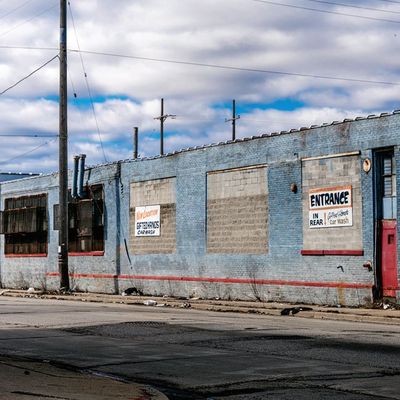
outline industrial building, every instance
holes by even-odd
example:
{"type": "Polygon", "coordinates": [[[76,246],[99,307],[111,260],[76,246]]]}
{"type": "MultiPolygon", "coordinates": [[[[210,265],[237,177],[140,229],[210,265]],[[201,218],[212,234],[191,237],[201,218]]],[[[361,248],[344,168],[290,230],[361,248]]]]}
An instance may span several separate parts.
{"type": "MultiPolygon", "coordinates": [[[[186,149],[157,157],[127,160],[81,169],[81,185],[75,186],[74,173],[70,171],[69,238],[69,269],[72,288],[80,291],[118,293],[132,286],[146,294],[211,298],[294,302],[353,306],[364,305],[385,297],[399,301],[399,229],[398,225],[400,176],[400,111],[388,113],[231,141],[186,149]]],[[[33,286],[50,290],[59,287],[57,214],[58,192],[58,175],[54,173],[0,183],[2,218],[1,223],[0,274],[2,287],[21,288],[33,286]]]]}

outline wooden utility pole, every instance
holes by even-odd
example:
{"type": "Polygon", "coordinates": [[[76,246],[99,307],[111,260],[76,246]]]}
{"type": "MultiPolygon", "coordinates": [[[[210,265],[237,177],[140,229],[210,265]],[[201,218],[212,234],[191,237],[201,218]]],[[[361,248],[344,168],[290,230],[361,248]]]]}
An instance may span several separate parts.
{"type": "Polygon", "coordinates": [[[225,122],[232,122],[232,140],[235,140],[236,138],[236,120],[240,119],[240,115],[236,115],[236,103],[234,99],[232,102],[232,118],[228,119],[225,119],[225,122]]]}
{"type": "Polygon", "coordinates": [[[164,116],[164,100],[162,97],[161,101],[161,105],[160,124],[160,155],[163,155],[164,153],[164,123],[166,118],[164,116]]]}
{"type": "Polygon", "coordinates": [[[135,160],[136,159],[138,158],[138,127],[134,127],[134,152],[133,156],[135,160]]]}
{"type": "Polygon", "coordinates": [[[164,155],[164,123],[166,119],[170,118],[175,119],[177,115],[171,114],[164,114],[164,100],[162,97],[161,102],[161,112],[160,116],[153,118],[160,120],[160,155],[164,155]]]}
{"type": "Polygon", "coordinates": [[[60,220],[59,235],[58,265],[60,276],[60,290],[66,291],[70,290],[68,264],[68,136],[67,113],[67,17],[67,4],[66,0],[60,0],[60,51],[59,56],[60,60],[59,83],[59,176],[59,222],[60,220]]]}

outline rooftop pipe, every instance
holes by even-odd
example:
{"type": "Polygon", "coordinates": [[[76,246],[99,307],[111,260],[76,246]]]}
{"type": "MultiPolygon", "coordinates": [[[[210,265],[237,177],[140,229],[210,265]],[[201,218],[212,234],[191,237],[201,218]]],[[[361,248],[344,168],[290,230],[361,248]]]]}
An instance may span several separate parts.
{"type": "Polygon", "coordinates": [[[85,161],[86,156],[85,154],[81,154],[79,157],[79,167],[78,182],[78,186],[77,191],[78,197],[83,198],[84,196],[84,187],[83,189],[84,183],[85,161]]]}

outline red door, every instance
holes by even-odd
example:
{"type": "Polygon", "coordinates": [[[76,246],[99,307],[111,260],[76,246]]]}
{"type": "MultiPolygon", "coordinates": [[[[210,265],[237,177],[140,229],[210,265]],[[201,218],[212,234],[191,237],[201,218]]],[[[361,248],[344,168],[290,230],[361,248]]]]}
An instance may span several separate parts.
{"type": "Polygon", "coordinates": [[[383,296],[386,297],[396,297],[396,290],[398,287],[397,258],[397,225],[396,220],[383,220],[381,227],[382,238],[381,249],[382,252],[381,257],[382,284],[383,296]]]}

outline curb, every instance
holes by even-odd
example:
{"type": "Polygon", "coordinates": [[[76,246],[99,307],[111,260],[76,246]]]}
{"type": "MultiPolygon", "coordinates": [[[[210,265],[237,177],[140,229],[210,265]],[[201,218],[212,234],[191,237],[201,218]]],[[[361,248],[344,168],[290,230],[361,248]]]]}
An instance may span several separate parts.
{"type": "MultiPolygon", "coordinates": [[[[308,305],[304,305],[285,303],[267,303],[251,301],[239,301],[192,299],[149,296],[126,296],[111,294],[83,293],[59,294],[44,293],[40,291],[32,291],[8,289],[4,289],[0,291],[0,296],[10,297],[31,298],[65,301],[78,301],[98,303],[135,305],[145,306],[146,301],[151,300],[147,306],[181,308],[189,308],[201,311],[226,312],[253,314],[273,316],[281,316],[281,311],[286,308],[300,307],[311,307],[308,305]]],[[[349,321],[371,323],[378,323],[390,325],[400,325],[400,310],[394,309],[375,309],[359,308],[311,306],[312,311],[302,311],[290,316],[291,317],[341,321],[349,321]]]]}

